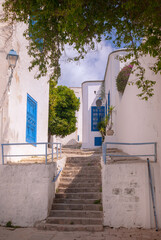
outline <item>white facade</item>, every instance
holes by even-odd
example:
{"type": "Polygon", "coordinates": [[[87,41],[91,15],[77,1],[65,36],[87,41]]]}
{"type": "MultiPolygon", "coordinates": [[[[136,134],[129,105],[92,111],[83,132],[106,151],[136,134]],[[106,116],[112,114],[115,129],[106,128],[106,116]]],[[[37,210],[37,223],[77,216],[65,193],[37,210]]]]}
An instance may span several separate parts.
{"type": "Polygon", "coordinates": [[[101,138],[101,135],[99,131],[93,131],[92,128],[92,113],[91,111],[92,107],[96,107],[96,101],[100,98],[101,94],[102,81],[87,81],[82,83],[82,103],[83,107],[82,116],[82,123],[83,127],[82,138],[82,148],[96,148],[99,146],[96,146],[95,142],[95,138],[101,138]]]}
{"type": "Polygon", "coordinates": [[[73,133],[63,138],[58,137],[54,136],[53,137],[53,142],[58,142],[63,144],[64,145],[74,145],[78,143],[81,143],[82,141],[82,91],[81,87],[70,87],[71,90],[73,90],[76,96],[79,100],[80,102],[80,106],[79,111],[76,111],[76,115],[77,121],[76,126],[77,130],[73,133]]]}
{"type": "MultiPolygon", "coordinates": [[[[0,96],[1,101],[0,114],[0,143],[26,143],[26,129],[27,107],[27,93],[34,99],[37,104],[37,115],[36,138],[36,142],[47,142],[48,136],[48,110],[49,92],[49,88],[46,77],[39,80],[34,79],[37,70],[34,69],[33,71],[29,72],[28,68],[30,64],[31,58],[28,56],[26,48],[28,44],[27,40],[24,38],[23,33],[26,27],[24,23],[20,23],[13,26],[13,33],[8,41],[7,39],[9,34],[10,34],[7,23],[0,25],[0,73],[1,79],[0,96]],[[7,55],[11,49],[15,50],[19,56],[16,67],[13,72],[13,76],[9,92],[7,88],[5,96],[4,95],[10,74],[10,70],[8,70],[8,63],[6,59],[7,55]]],[[[44,153],[45,145],[36,147],[29,145],[24,147],[5,147],[5,154],[31,154],[44,153]]],[[[16,158],[11,158],[12,161],[16,160],[16,158]]],[[[0,164],[1,162],[1,153],[0,156],[0,164]]]]}
{"type": "MultiPolygon", "coordinates": [[[[123,94],[119,93],[116,88],[116,78],[118,73],[122,67],[118,61],[114,59],[117,54],[123,54],[123,49],[110,54],[105,75],[105,83],[106,97],[110,90],[110,105],[116,106],[113,115],[113,124],[114,136],[106,136],[105,141],[129,143],[157,142],[157,162],[155,163],[153,157],[149,158],[154,162],[151,163],[152,177],[157,218],[158,220],[158,226],[161,227],[161,205],[160,201],[161,197],[161,173],[161,112],[160,108],[161,104],[161,77],[159,74],[155,75],[149,68],[154,62],[156,60],[148,56],[141,58],[140,61],[143,67],[145,67],[145,78],[156,81],[156,85],[154,87],[154,96],[147,101],[139,99],[137,95],[141,91],[134,85],[127,85],[123,94]]],[[[136,161],[132,163],[112,164],[103,165],[102,177],[103,183],[103,199],[104,221],[104,225],[115,227],[139,227],[150,228],[155,226],[151,194],[149,184],[148,170],[147,166],[146,157],[144,157],[145,162],[136,161]],[[126,193],[129,188],[128,194],[126,193]]],[[[116,146],[129,154],[154,154],[154,146],[120,146],[116,146]]],[[[129,81],[136,81],[135,73],[130,75],[129,81]]]]}

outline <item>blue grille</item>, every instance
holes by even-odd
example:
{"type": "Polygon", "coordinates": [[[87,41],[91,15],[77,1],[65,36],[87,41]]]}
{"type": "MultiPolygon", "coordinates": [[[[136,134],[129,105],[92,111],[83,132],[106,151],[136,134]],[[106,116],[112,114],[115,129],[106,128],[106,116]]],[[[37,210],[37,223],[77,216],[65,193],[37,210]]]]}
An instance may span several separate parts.
{"type": "Polygon", "coordinates": [[[100,121],[104,119],[105,115],[105,108],[104,106],[98,107],[94,106],[92,107],[91,108],[91,131],[99,131],[97,126],[100,121]]]}

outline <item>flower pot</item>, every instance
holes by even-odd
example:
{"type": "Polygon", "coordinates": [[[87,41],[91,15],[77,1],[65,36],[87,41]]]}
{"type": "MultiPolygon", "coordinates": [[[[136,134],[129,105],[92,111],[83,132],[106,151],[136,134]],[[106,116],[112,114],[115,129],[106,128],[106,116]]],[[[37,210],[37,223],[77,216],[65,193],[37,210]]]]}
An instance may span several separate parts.
{"type": "Polygon", "coordinates": [[[114,133],[115,132],[111,129],[108,129],[106,132],[106,133],[108,136],[112,136],[114,133]]]}

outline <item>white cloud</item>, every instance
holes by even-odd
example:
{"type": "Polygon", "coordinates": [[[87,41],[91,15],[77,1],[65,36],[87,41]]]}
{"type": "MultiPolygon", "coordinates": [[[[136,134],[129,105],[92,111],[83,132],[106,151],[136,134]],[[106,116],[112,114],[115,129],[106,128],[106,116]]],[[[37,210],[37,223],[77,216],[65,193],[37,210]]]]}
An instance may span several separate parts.
{"type": "Polygon", "coordinates": [[[69,87],[80,87],[82,82],[90,80],[103,80],[108,57],[109,53],[112,51],[112,47],[109,45],[110,46],[105,45],[105,41],[103,41],[97,45],[97,50],[93,51],[89,51],[85,58],[86,59],[81,60],[78,62],[66,62],[68,61],[63,59],[67,59],[67,56],[73,56],[75,52],[72,48],[67,47],[66,52],[66,56],[61,58],[61,76],[59,80],[58,85],[65,85],[69,87]]]}

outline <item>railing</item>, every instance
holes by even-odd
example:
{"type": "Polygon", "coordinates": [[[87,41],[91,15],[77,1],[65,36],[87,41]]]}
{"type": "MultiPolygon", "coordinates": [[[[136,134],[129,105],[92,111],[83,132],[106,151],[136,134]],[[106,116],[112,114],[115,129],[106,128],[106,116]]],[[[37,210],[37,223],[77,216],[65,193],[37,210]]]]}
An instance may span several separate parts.
{"type": "Polygon", "coordinates": [[[38,156],[45,156],[45,164],[47,164],[47,158],[50,154],[51,155],[51,159],[53,163],[54,153],[54,148],[56,148],[56,156],[58,160],[59,154],[61,158],[62,149],[61,151],[61,143],[39,142],[35,142],[37,143],[9,143],[1,144],[2,150],[2,163],[4,166],[4,158],[7,157],[21,157],[38,156]],[[13,154],[15,155],[8,154],[4,154],[4,147],[7,146],[22,146],[24,145],[45,145],[45,153],[43,154],[23,154],[25,155],[19,154],[13,154]],[[51,153],[48,153],[48,144],[50,144],[52,146],[51,149],[51,153]]]}
{"type": "Polygon", "coordinates": [[[157,144],[156,142],[152,142],[138,143],[129,143],[113,142],[106,142],[102,144],[102,150],[103,160],[106,165],[106,156],[115,157],[150,157],[150,156],[154,157],[154,160],[156,163],[157,159],[157,144]],[[154,145],[154,154],[145,154],[133,155],[129,155],[113,154],[106,152],[107,144],[114,145],[154,145]]]}

